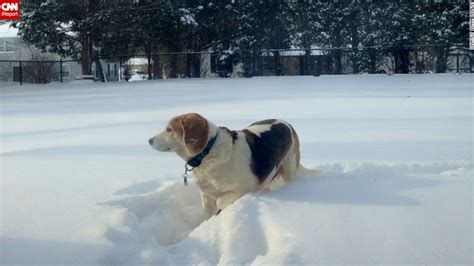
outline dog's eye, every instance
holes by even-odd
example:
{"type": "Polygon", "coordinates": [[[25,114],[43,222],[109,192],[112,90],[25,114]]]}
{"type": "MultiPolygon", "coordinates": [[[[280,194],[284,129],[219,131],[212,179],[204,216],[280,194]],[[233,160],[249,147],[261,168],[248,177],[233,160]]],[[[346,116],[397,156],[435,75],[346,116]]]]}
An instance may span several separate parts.
{"type": "Polygon", "coordinates": [[[167,127],[166,130],[167,132],[171,132],[173,130],[169,127],[167,127]]]}

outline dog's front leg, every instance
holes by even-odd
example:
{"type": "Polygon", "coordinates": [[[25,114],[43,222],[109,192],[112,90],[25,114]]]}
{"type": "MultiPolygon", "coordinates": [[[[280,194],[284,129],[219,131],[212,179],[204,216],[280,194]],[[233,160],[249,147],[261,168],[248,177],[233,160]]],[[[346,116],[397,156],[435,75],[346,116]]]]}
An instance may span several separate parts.
{"type": "Polygon", "coordinates": [[[216,214],[217,209],[216,206],[216,199],[208,195],[201,192],[202,208],[203,208],[204,216],[205,220],[207,220],[215,214],[216,214]]]}
{"type": "Polygon", "coordinates": [[[243,196],[246,193],[238,192],[229,192],[218,198],[216,202],[217,207],[219,210],[223,210],[226,207],[232,203],[236,200],[243,196]]]}

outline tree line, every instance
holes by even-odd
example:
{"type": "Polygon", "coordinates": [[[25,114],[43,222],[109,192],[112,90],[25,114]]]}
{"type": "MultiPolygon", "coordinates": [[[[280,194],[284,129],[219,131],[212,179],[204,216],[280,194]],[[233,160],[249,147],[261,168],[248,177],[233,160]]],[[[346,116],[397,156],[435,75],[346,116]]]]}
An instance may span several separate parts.
{"type": "MultiPolygon", "coordinates": [[[[100,67],[99,58],[111,58],[126,57],[138,53],[144,53],[155,62],[159,62],[159,53],[171,53],[191,51],[214,51],[219,53],[219,64],[229,67],[237,60],[242,62],[247,75],[252,75],[256,70],[256,55],[263,50],[271,50],[275,61],[279,61],[280,49],[296,48],[305,49],[305,56],[310,56],[310,49],[315,47],[355,49],[372,48],[374,52],[354,53],[350,57],[354,71],[370,71],[374,66],[378,55],[376,50],[381,48],[395,59],[395,72],[408,73],[410,62],[410,47],[414,45],[431,45],[436,58],[436,72],[445,72],[449,48],[456,45],[467,46],[469,31],[469,1],[423,0],[397,0],[393,1],[363,0],[212,0],[52,0],[45,1],[29,0],[22,2],[21,19],[14,24],[23,40],[42,50],[80,59],[84,74],[90,74],[93,61],[100,67]]],[[[332,53],[336,73],[342,73],[342,53],[340,49],[335,49],[332,53]]],[[[176,56],[171,56],[171,65],[176,64],[176,56]]],[[[159,65],[154,71],[160,71],[159,65]]]]}

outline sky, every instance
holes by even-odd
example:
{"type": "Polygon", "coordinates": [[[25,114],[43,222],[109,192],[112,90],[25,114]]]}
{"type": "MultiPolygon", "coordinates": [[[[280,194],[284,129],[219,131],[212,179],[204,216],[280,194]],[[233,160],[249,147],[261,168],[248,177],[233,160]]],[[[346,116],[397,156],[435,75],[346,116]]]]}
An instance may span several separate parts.
{"type": "Polygon", "coordinates": [[[7,24],[0,24],[0,38],[5,37],[16,37],[17,35],[18,30],[13,28],[11,28],[9,23],[5,23],[7,24]]]}

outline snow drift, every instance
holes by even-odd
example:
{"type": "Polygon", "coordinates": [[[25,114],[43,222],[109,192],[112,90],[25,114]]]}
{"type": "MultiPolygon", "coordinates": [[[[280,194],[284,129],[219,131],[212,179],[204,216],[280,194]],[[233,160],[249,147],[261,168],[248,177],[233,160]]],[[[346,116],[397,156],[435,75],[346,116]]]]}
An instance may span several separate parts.
{"type": "Polygon", "coordinates": [[[197,188],[191,181],[190,186],[184,186],[181,181],[173,181],[162,184],[157,190],[138,195],[126,196],[122,199],[106,202],[117,208],[104,235],[114,243],[114,247],[102,262],[106,264],[147,264],[151,265],[204,264],[267,264],[271,265],[345,263],[468,263],[471,258],[469,236],[464,233],[471,225],[470,214],[465,212],[468,203],[470,178],[474,173],[472,163],[447,163],[336,163],[320,165],[323,174],[319,177],[300,177],[281,190],[262,194],[248,194],[231,205],[218,215],[204,222],[197,188]],[[428,201],[431,207],[427,210],[419,206],[428,201]],[[446,245],[454,239],[458,241],[457,245],[446,245]],[[430,194],[432,188],[438,193],[430,194]],[[450,204],[445,204],[448,195],[450,204]]]}

